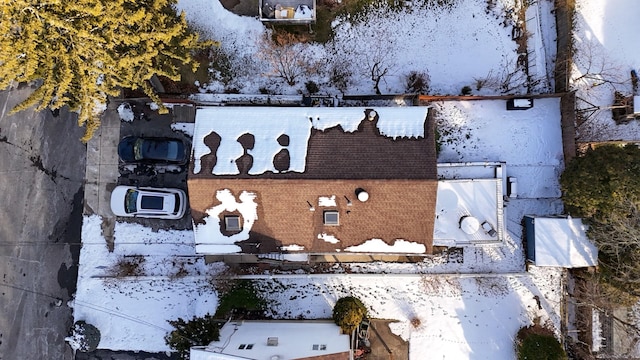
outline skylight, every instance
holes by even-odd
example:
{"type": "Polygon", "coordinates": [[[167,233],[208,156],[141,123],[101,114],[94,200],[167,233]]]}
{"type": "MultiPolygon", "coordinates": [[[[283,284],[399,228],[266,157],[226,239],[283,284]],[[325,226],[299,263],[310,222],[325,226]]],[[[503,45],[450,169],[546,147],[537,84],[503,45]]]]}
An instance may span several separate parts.
{"type": "Polygon", "coordinates": [[[225,216],[224,221],[225,219],[225,229],[228,231],[240,231],[241,229],[239,216],[232,215],[230,216],[225,216]]]}
{"type": "Polygon", "coordinates": [[[324,214],[324,224],[327,225],[339,225],[339,215],[338,211],[325,211],[324,214]]]}

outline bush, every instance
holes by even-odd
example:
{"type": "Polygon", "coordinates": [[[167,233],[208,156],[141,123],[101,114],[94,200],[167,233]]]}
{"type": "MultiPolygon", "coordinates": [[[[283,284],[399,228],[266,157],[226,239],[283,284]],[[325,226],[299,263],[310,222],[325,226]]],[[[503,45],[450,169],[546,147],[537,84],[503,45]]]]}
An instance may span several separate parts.
{"type": "Polygon", "coordinates": [[[409,93],[413,93],[424,94],[428,93],[430,85],[430,78],[428,74],[424,72],[411,71],[410,73],[406,75],[406,91],[409,93]]]}
{"type": "Polygon", "coordinates": [[[254,286],[253,282],[245,280],[238,280],[230,286],[229,290],[221,295],[219,305],[215,315],[218,318],[227,318],[233,315],[241,316],[246,315],[253,318],[258,317],[265,311],[265,300],[259,295],[254,286]]]}
{"type": "Polygon", "coordinates": [[[112,276],[119,278],[123,277],[134,276],[139,276],[143,275],[144,269],[143,264],[145,260],[144,256],[140,255],[135,255],[133,256],[124,256],[118,259],[118,260],[112,267],[110,272],[112,276]]]}
{"type": "Polygon", "coordinates": [[[307,81],[305,84],[306,90],[307,90],[309,94],[314,94],[319,92],[320,90],[316,82],[312,81],[307,81]]]}
{"type": "Polygon", "coordinates": [[[353,331],[367,315],[367,310],[364,304],[357,298],[349,296],[348,297],[340,298],[336,303],[333,309],[333,319],[337,325],[341,327],[344,334],[351,334],[353,331]]]}
{"type": "Polygon", "coordinates": [[[575,158],[568,163],[560,179],[560,183],[562,191],[562,199],[571,214],[586,217],[593,217],[598,218],[603,215],[607,215],[614,211],[623,200],[630,200],[640,204],[640,149],[634,145],[621,146],[615,145],[604,145],[588,151],[582,156],[575,158]]]}
{"type": "Polygon", "coordinates": [[[461,90],[461,95],[471,95],[472,89],[470,86],[464,86],[461,90]]]}
{"type": "Polygon", "coordinates": [[[189,351],[192,346],[203,346],[207,345],[213,341],[219,341],[219,323],[210,313],[202,317],[194,317],[191,321],[186,321],[181,318],[173,321],[168,321],[175,329],[165,336],[165,342],[169,347],[177,352],[180,359],[189,360],[189,351]]]}
{"type": "Polygon", "coordinates": [[[77,321],[73,326],[71,330],[71,336],[65,338],[74,351],[89,352],[96,350],[96,349],[99,344],[101,336],[99,329],[93,325],[89,324],[84,321],[77,321]]]}
{"type": "Polygon", "coordinates": [[[566,354],[561,344],[555,337],[552,331],[539,325],[534,325],[529,327],[521,328],[517,335],[517,352],[518,360],[564,360],[568,359],[566,354]]]}

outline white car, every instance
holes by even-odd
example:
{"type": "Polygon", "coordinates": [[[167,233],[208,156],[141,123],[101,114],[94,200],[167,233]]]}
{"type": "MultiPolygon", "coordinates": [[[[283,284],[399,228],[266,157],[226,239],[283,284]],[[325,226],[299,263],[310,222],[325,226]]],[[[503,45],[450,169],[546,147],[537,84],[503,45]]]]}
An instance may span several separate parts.
{"type": "Polygon", "coordinates": [[[141,188],[129,186],[117,186],[113,191],[111,195],[111,210],[116,216],[169,219],[179,219],[184,216],[186,209],[186,195],[184,191],[179,189],[163,188],[141,188]]]}

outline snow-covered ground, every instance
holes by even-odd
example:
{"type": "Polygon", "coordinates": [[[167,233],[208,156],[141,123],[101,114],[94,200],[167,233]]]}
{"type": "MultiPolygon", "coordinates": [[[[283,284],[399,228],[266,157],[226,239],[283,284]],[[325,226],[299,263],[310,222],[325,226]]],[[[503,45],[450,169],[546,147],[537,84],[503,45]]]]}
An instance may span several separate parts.
{"type": "Polygon", "coordinates": [[[596,141],[617,140],[634,141],[640,139],[640,124],[636,119],[625,125],[616,125],[612,118],[610,107],[613,103],[615,90],[626,96],[632,95],[631,70],[640,71],[640,48],[637,35],[630,27],[640,16],[640,8],[636,0],[597,1],[589,0],[576,0],[576,26],[574,30],[574,38],[576,51],[572,76],[573,86],[577,90],[578,108],[585,109],[595,107],[599,108],[579,130],[579,141],[596,141]]]}
{"type": "MultiPolygon", "coordinates": [[[[503,101],[437,103],[439,128],[448,130],[439,161],[508,161],[508,171],[523,182],[521,197],[510,201],[505,209],[507,236],[503,246],[469,247],[458,253],[434,257],[418,264],[351,264],[350,274],[265,278],[257,280],[271,304],[269,313],[276,318],[328,318],[336,299],[344,295],[360,296],[375,317],[398,320],[391,330],[410,342],[411,359],[439,358],[456,359],[514,359],[514,336],[520,327],[532,324],[535,318],[559,330],[562,271],[550,268],[531,268],[525,273],[520,224],[523,214],[550,214],[562,212],[557,178],[563,164],[557,99],[537,101],[533,109],[521,112],[506,112],[503,101]],[[419,327],[411,326],[412,319],[420,319],[419,327]]],[[[513,10],[514,0],[500,0],[488,12],[486,0],[461,0],[449,9],[421,8],[417,5],[400,11],[372,13],[367,24],[351,24],[344,20],[335,21],[338,37],[327,45],[311,45],[303,52],[320,63],[325,58],[335,59],[353,74],[345,93],[373,93],[373,84],[360,66],[375,59],[389,66],[389,73],[380,84],[383,93],[404,92],[404,74],[409,71],[426,71],[430,75],[432,93],[458,94],[463,86],[470,86],[476,94],[498,94],[505,90],[500,85],[510,72],[509,92],[522,92],[522,71],[515,68],[518,56],[512,36],[513,10]],[[358,58],[358,46],[386,51],[364,52],[373,57],[358,58]],[[476,89],[477,80],[491,78],[481,90],[476,89]]],[[[77,292],[74,302],[74,317],[99,327],[102,336],[99,348],[156,352],[169,351],[162,338],[172,328],[166,321],[214,313],[218,302],[217,294],[208,281],[224,268],[221,264],[205,265],[201,257],[196,257],[192,231],[158,231],[126,223],[116,223],[114,252],[109,252],[101,232],[101,217],[85,217],[77,292]],[[113,277],[118,268],[136,276],[113,277]]],[[[203,91],[221,92],[225,86],[256,94],[262,87],[281,94],[297,94],[309,79],[318,82],[323,93],[336,94],[340,91],[328,83],[330,68],[322,67],[301,77],[293,87],[269,75],[268,65],[257,56],[265,29],[257,19],[230,14],[215,0],[179,0],[179,8],[185,11],[189,22],[205,36],[219,41],[234,68],[244,69],[225,85],[219,80],[203,85],[203,91]]],[[[549,1],[544,0],[534,13],[540,18],[528,25],[538,65],[541,57],[548,59],[555,47],[549,1]]],[[[548,83],[548,66],[534,65],[532,77],[548,83]]],[[[462,170],[456,175],[461,178],[475,176],[462,170]]]]}
{"type": "MultiPolygon", "coordinates": [[[[201,84],[203,92],[222,92],[226,88],[234,88],[242,93],[257,94],[262,87],[278,94],[296,94],[305,90],[304,82],[313,81],[319,85],[321,93],[338,94],[342,91],[349,94],[372,94],[374,90],[371,71],[374,64],[378,64],[378,70],[387,72],[380,84],[381,93],[406,93],[406,75],[412,71],[427,73],[430,79],[430,94],[459,94],[464,86],[470,86],[475,94],[524,93],[526,76],[518,61],[517,45],[513,38],[517,15],[514,9],[519,0],[497,0],[491,7],[486,0],[454,0],[450,6],[433,5],[436,1],[414,1],[405,8],[391,10],[382,8],[371,10],[364,21],[349,19],[337,19],[333,22],[335,38],[325,44],[304,44],[294,50],[297,57],[304,57],[306,64],[295,85],[290,86],[273,74],[273,66],[260,55],[264,51],[264,37],[265,29],[257,19],[235,15],[225,10],[218,1],[202,0],[179,0],[178,8],[185,11],[188,21],[205,37],[220,41],[220,51],[225,54],[232,67],[243,70],[234,74],[230,80],[222,81],[213,70],[214,80],[207,84],[201,84]],[[330,83],[331,73],[340,74],[345,83],[341,89],[330,83]],[[478,80],[484,80],[484,85],[477,88],[478,80]]],[[[555,57],[555,25],[549,0],[541,0],[527,10],[528,51],[530,55],[530,76],[540,82],[535,89],[544,91],[550,88],[548,60],[555,57]]]]}

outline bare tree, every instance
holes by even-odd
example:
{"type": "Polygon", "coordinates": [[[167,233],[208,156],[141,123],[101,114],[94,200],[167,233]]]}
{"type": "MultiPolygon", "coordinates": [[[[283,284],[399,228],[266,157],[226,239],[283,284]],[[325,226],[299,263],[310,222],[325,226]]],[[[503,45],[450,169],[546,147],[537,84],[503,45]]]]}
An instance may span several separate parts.
{"type": "Polygon", "coordinates": [[[348,36],[341,32],[337,32],[332,43],[333,61],[339,63],[341,67],[347,69],[348,73],[365,77],[373,82],[373,90],[378,94],[382,93],[380,87],[385,78],[394,74],[398,49],[394,39],[399,35],[391,33],[389,28],[374,26],[368,26],[365,24],[350,25],[348,36]]]}
{"type": "Polygon", "coordinates": [[[281,79],[291,86],[295,85],[305,73],[312,72],[317,65],[309,55],[311,46],[306,42],[304,37],[287,32],[280,31],[275,33],[272,37],[268,32],[260,42],[258,56],[268,64],[270,69],[266,75],[276,77],[281,79]]]}
{"type": "Polygon", "coordinates": [[[504,93],[509,93],[520,88],[526,89],[529,81],[523,64],[512,59],[508,59],[503,61],[500,72],[494,72],[493,69],[489,71],[487,75],[483,77],[474,78],[475,87],[478,91],[485,88],[504,93]]]}
{"type": "MultiPolygon", "coordinates": [[[[592,338],[592,334],[596,334],[601,330],[605,339],[609,336],[607,332],[613,329],[620,333],[625,333],[632,340],[624,345],[622,340],[617,342],[621,348],[626,344],[627,349],[617,349],[619,350],[631,352],[640,338],[640,330],[637,319],[630,317],[629,309],[637,302],[637,298],[607,284],[596,271],[576,270],[574,274],[574,287],[571,302],[576,306],[575,319],[575,328],[583,330],[578,334],[576,344],[579,348],[580,358],[587,359],[594,359],[598,357],[592,350],[592,344],[601,340],[592,338]],[[593,329],[593,319],[594,315],[604,322],[610,322],[610,327],[604,325],[602,329],[593,329]]],[[[611,354],[613,349],[605,348],[598,352],[611,354]]]]}
{"type": "Polygon", "coordinates": [[[618,90],[619,86],[628,84],[629,80],[624,76],[625,72],[617,65],[616,65],[604,51],[603,47],[593,41],[585,40],[577,44],[576,56],[574,58],[574,65],[577,71],[578,75],[572,78],[571,82],[576,90],[586,90],[600,86],[605,85],[611,86],[613,91],[618,90]]]}

